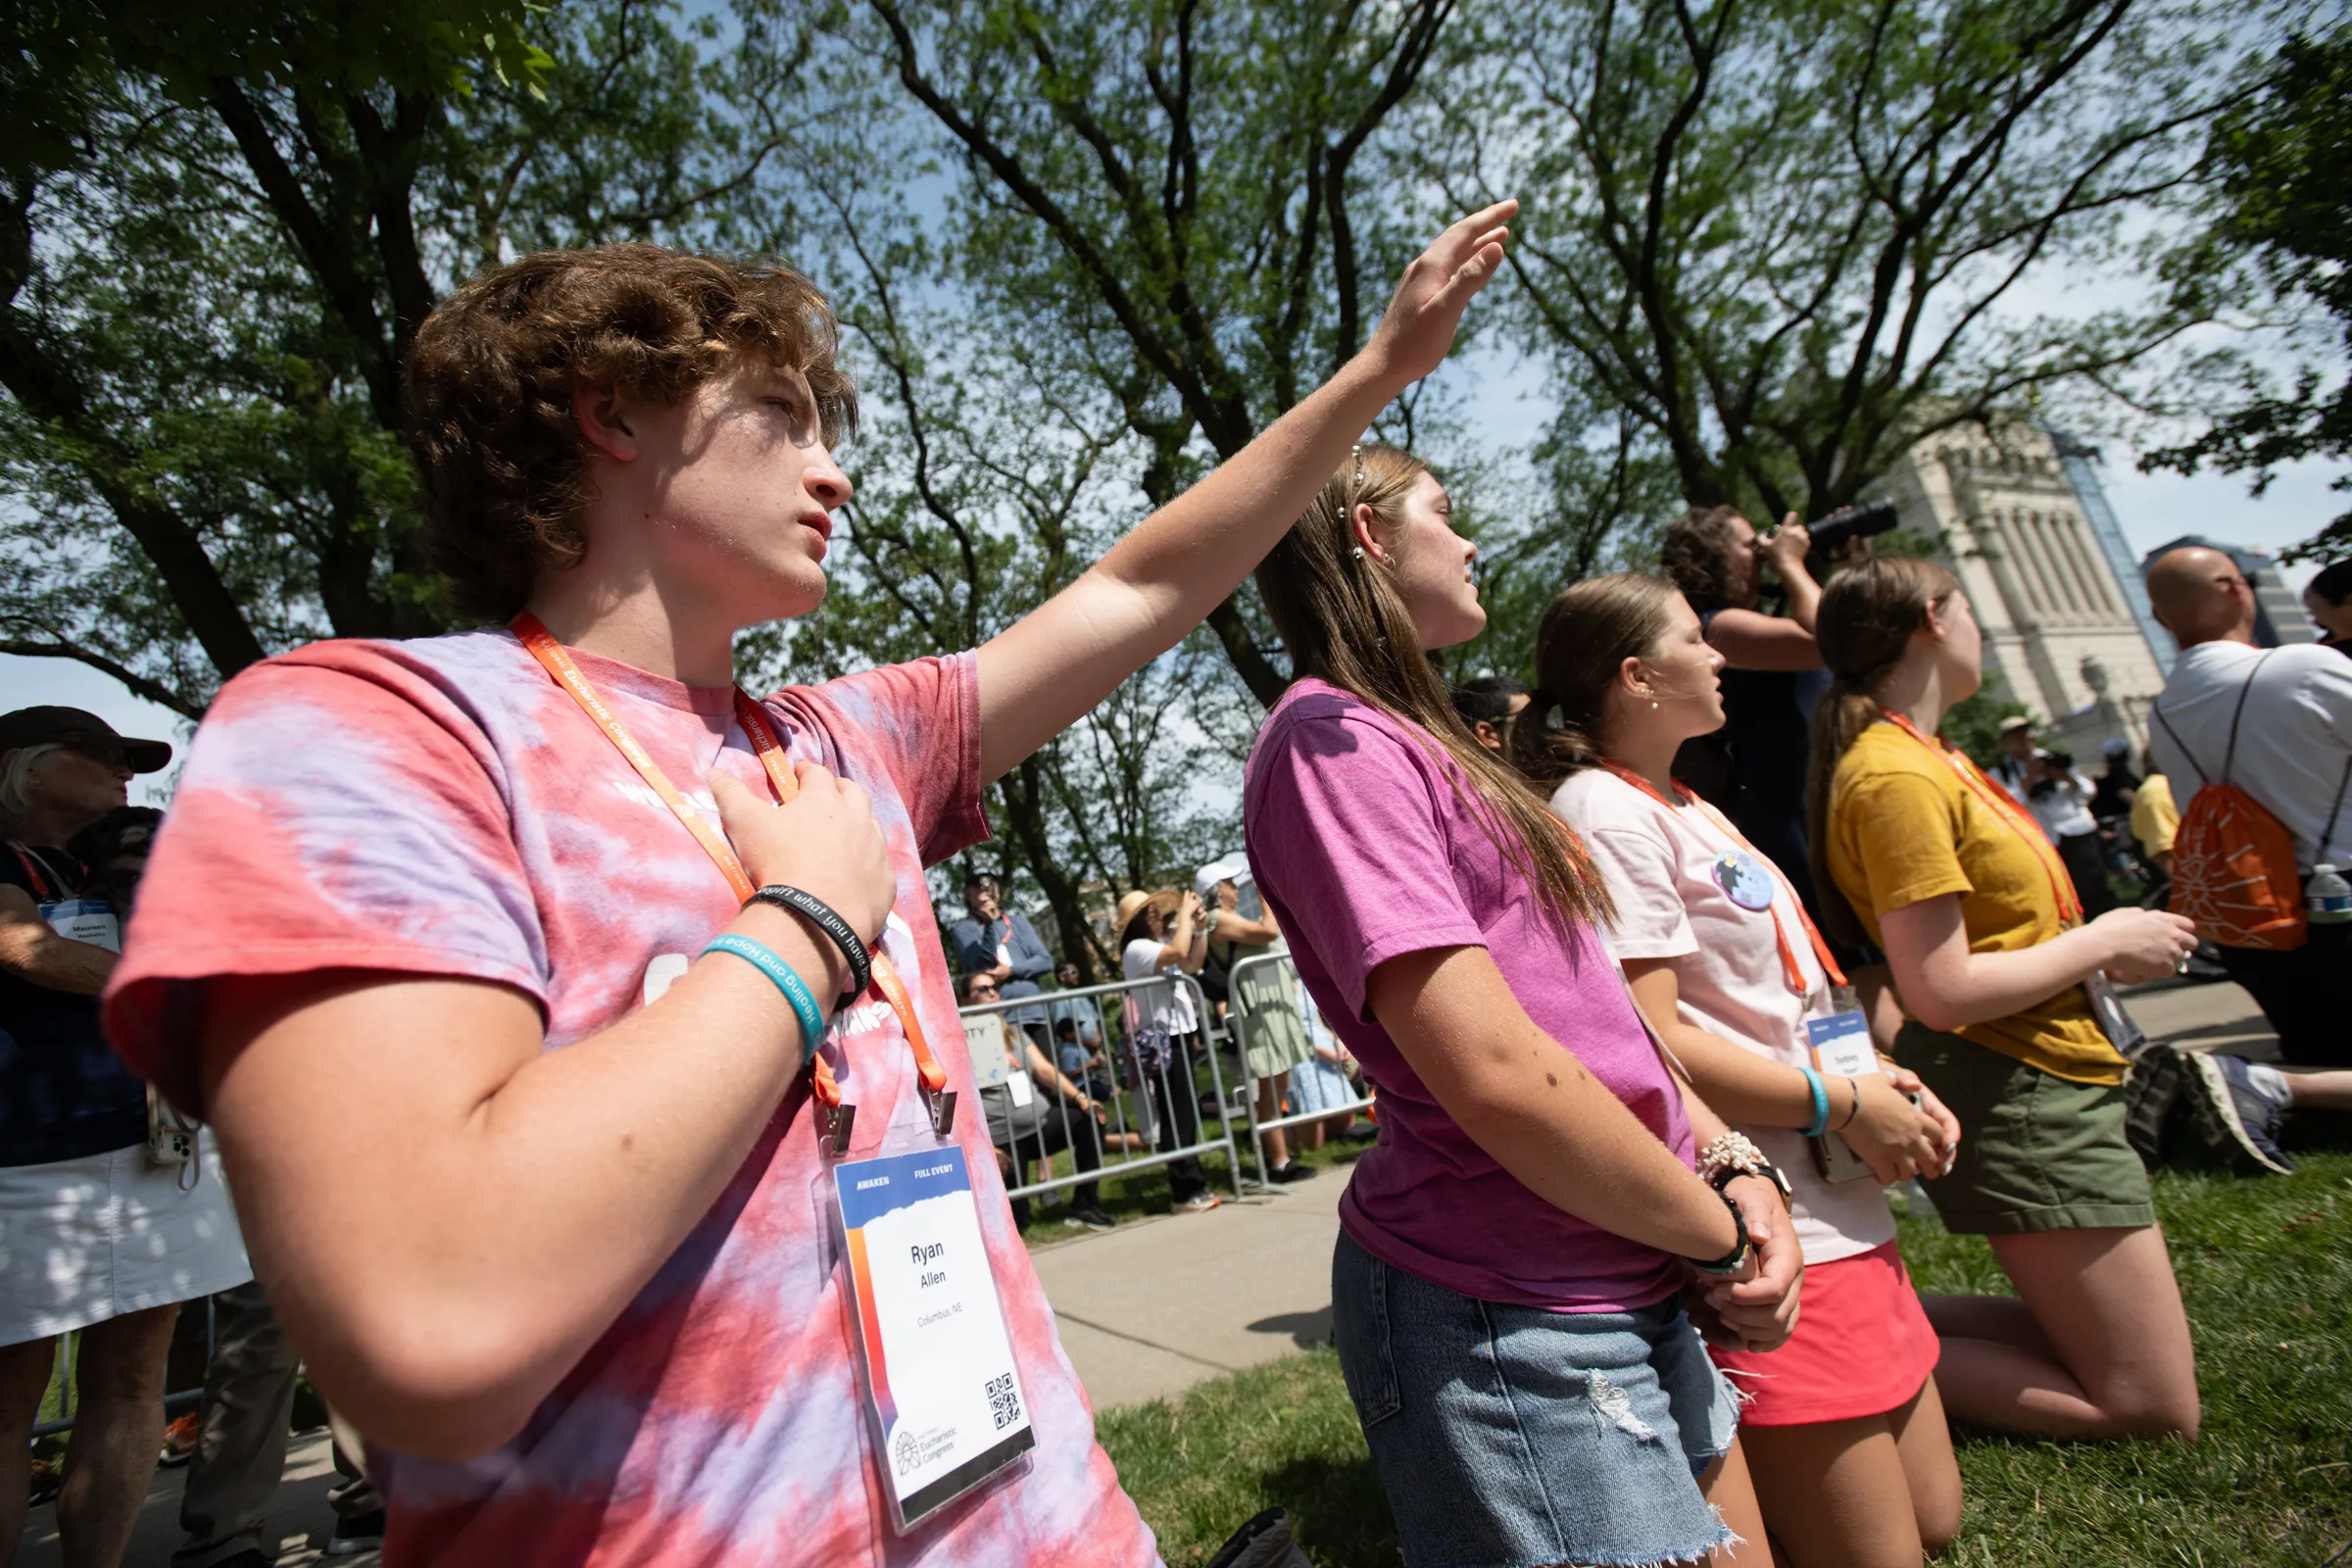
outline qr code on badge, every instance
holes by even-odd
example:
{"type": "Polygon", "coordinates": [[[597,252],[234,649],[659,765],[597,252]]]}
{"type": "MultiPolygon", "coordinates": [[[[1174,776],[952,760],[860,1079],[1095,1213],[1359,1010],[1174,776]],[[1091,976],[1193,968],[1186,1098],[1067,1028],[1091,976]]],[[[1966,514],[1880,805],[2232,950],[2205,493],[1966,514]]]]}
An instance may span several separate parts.
{"type": "Polygon", "coordinates": [[[1010,1372],[987,1381],[986,1387],[996,1430],[1001,1431],[1021,1419],[1020,1396],[1010,1372]]]}

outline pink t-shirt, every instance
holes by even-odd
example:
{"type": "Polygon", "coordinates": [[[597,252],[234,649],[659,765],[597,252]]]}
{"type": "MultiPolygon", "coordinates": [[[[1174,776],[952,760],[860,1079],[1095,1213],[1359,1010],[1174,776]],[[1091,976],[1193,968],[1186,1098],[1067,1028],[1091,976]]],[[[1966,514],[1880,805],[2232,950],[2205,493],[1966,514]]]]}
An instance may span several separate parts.
{"type": "MultiPolygon", "coordinates": [[[[1596,767],[1572,774],[1552,796],[1551,810],[1581,833],[1609,889],[1618,913],[1608,944],[1621,959],[1669,959],[1676,977],[1682,1020],[1790,1067],[1812,1064],[1806,1019],[1833,1012],[1829,983],[1797,914],[1794,893],[1765,858],[1747,853],[1701,805],[1667,806],[1605,769],[1596,767]],[[1788,986],[1775,925],[1781,919],[1809,991],[1800,997],[1788,986]]],[[[1879,1186],[1866,1178],[1833,1184],[1822,1176],[1800,1130],[1745,1124],[1741,1127],[1792,1184],[1791,1216],[1804,1261],[1815,1265],[1856,1255],[1894,1238],[1897,1229],[1879,1186]]]]}
{"type": "MultiPolygon", "coordinates": [[[[599,1031],[640,1004],[649,963],[660,955],[694,955],[737,913],[729,883],[604,735],[510,634],[488,630],[406,643],[323,642],[250,668],[225,686],[198,732],[106,1003],[112,1038],[130,1062],[190,1105],[199,1100],[187,982],[346,967],[471,977],[510,985],[540,1003],[550,1050],[599,1031]]],[[[805,1092],[795,1091],[709,1215],[510,1445],[466,1464],[380,1453],[392,1510],[386,1563],[912,1564],[1152,1563],[1154,1543],[1093,1437],[1092,1415],[1004,1197],[983,1116],[956,1119],[1038,1442],[1019,1469],[902,1541],[894,1537],[867,1448],[846,1314],[811,1195],[820,1165],[805,1092]]],[[[913,993],[932,1041],[961,1038],[922,868],[983,838],[975,662],[968,657],[919,662],[774,694],[765,705],[794,759],[819,761],[866,788],[885,830],[901,890],[883,948],[913,993]]],[[[580,667],[674,784],[717,823],[703,775],[715,761],[763,797],[769,787],[721,689],[696,689],[581,653],[580,667]]],[[[888,1129],[927,1131],[908,1048],[889,1008],[855,1007],[827,1053],[858,1113],[853,1158],[876,1152],[888,1129]]],[[[977,1106],[966,1052],[938,1053],[964,1106],[977,1106]]],[[[340,1106],[354,1136],[370,1137],[363,1107],[340,1106]]]]}
{"type": "Polygon", "coordinates": [[[1602,944],[1587,927],[1562,935],[1463,802],[1469,781],[1434,741],[1342,690],[1312,678],[1292,685],[1257,737],[1245,778],[1245,838],[1256,884],[1289,939],[1297,970],[1329,1024],[1360,1061],[1379,1093],[1380,1143],[1357,1162],[1340,1209],[1346,1229],[1372,1255],[1420,1278],[1474,1298],[1567,1311],[1623,1311],[1672,1295],[1681,1276],[1677,1258],[1571,1216],[1530,1191],[1476,1145],[1439,1105],[1367,1007],[1367,980],[1385,960],[1433,948],[1484,946],[1531,1019],[1607,1087],[1688,1165],[1692,1159],[1692,1138],[1680,1096],[1602,944]]]}

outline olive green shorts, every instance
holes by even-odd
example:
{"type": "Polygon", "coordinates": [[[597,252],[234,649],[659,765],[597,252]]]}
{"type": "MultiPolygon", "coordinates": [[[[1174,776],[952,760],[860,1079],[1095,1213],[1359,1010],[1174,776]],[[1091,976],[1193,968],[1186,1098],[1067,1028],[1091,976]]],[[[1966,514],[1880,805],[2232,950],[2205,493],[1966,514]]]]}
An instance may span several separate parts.
{"type": "Polygon", "coordinates": [[[2125,1135],[2126,1100],[2122,1086],[2085,1085],[2063,1079],[1954,1035],[1936,1032],[1908,1020],[1895,1041],[1894,1058],[1921,1078],[1958,1118],[1963,1135],[1953,1171],[1926,1185],[1929,1196],[1949,1231],[1967,1234],[2005,1235],[2055,1230],[2149,1226],[2155,1219],[2148,1176],[2125,1135]]]}

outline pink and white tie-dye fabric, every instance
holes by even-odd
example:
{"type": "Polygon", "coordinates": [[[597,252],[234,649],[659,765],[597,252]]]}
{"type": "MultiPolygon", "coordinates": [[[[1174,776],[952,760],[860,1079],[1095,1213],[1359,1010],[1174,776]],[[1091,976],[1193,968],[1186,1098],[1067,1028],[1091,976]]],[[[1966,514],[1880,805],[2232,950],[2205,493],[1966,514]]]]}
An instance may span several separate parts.
{"type": "MultiPolygon", "coordinates": [[[[476,978],[514,987],[540,1004],[550,1050],[597,1032],[641,1003],[647,965],[661,955],[694,955],[736,914],[727,881],[569,696],[504,631],[402,643],[323,642],[248,669],[225,686],[196,736],[106,1004],[112,1039],[131,1064],[192,1105],[198,1099],[189,981],[348,967],[476,978]]],[[[969,1112],[956,1118],[1039,1445],[1008,1476],[903,1541],[893,1537],[866,1448],[845,1306],[811,1196],[820,1169],[808,1104],[797,1090],[708,1216],[511,1445],[462,1465],[379,1452],[392,1509],[387,1564],[1130,1564],[1155,1561],[1153,1539],[1118,1484],[1004,1197],[963,1052],[939,1053],[969,1112]]],[[[976,673],[971,656],[896,666],[770,696],[765,705],[794,760],[818,761],[867,788],[887,834],[901,889],[885,944],[936,1042],[960,1036],[922,868],[982,838],[976,673]]],[[[763,795],[768,787],[723,689],[696,689],[581,653],[581,668],[671,780],[716,823],[703,777],[715,762],[763,795]]],[[[909,1051],[889,1007],[866,1002],[828,1048],[846,1096],[859,1106],[855,1158],[878,1152],[886,1136],[928,1136],[909,1051]]]]}

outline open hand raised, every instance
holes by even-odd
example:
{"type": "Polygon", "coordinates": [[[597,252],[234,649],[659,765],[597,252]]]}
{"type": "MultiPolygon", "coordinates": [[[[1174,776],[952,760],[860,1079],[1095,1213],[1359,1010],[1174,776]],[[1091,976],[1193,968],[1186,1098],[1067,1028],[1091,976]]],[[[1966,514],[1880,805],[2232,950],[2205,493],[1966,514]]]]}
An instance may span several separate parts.
{"type": "Polygon", "coordinates": [[[1505,223],[1518,211],[1517,199],[1507,199],[1466,217],[1448,227],[1409,266],[1375,333],[1371,347],[1387,354],[1400,388],[1433,372],[1448,354],[1466,304],[1499,270],[1508,233],[1505,223]]]}

